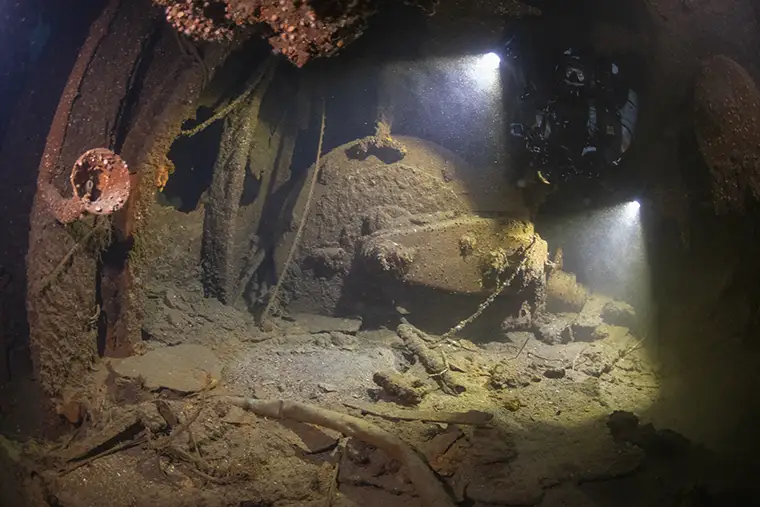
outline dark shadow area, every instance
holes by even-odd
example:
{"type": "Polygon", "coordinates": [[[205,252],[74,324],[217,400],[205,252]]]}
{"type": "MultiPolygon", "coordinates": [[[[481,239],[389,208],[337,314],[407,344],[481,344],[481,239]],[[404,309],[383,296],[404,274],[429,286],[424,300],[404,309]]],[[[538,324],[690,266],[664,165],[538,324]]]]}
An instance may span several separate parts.
{"type": "MultiPolygon", "coordinates": [[[[262,212],[262,219],[257,233],[263,244],[268,245],[269,252],[264,260],[257,276],[251,279],[249,285],[255,282],[261,284],[274,285],[277,280],[276,267],[272,255],[274,246],[285,233],[293,231],[296,226],[294,219],[294,213],[300,190],[307,184],[308,168],[315,163],[321,118],[321,104],[316,91],[321,89],[319,73],[311,73],[306,69],[300,79],[306,97],[312,101],[305,118],[299,118],[297,114],[285,119],[293,123],[288,127],[295,138],[295,146],[288,171],[288,179],[274,192],[268,188],[268,197],[262,212]]],[[[259,301],[249,301],[249,307],[254,308],[259,301]]],[[[277,178],[273,177],[270,181],[274,183],[277,178]]],[[[285,175],[275,175],[283,179],[285,175]]],[[[285,169],[278,164],[279,169],[285,169]]]]}
{"type": "Polygon", "coordinates": [[[757,263],[760,247],[757,227],[758,209],[754,205],[744,217],[718,217],[696,205],[690,212],[687,237],[682,228],[677,236],[661,224],[650,224],[649,234],[653,305],[652,341],[646,347],[662,360],[665,376],[662,380],[662,398],[650,409],[654,417],[665,415],[674,419],[673,426],[708,442],[711,447],[736,456],[746,470],[756,470],[756,457],[760,444],[754,430],[760,411],[756,390],[758,373],[755,367],[759,350],[757,337],[760,330],[758,316],[760,268],[757,263]],[[739,250],[732,246],[740,237],[743,247],[739,250]]]}
{"type": "Polygon", "coordinates": [[[0,346],[2,354],[10,358],[10,378],[20,380],[31,373],[27,347],[28,328],[26,314],[26,253],[28,248],[29,216],[37,186],[37,170],[50,123],[80,46],[87,35],[90,23],[98,14],[105,3],[101,0],[90,0],[79,3],[75,9],[65,5],[31,0],[27,2],[3,2],[3,28],[0,32],[0,214],[0,236],[3,240],[0,249],[0,264],[11,276],[11,281],[0,295],[0,346]]]}
{"type": "Polygon", "coordinates": [[[131,84],[128,95],[122,100],[117,116],[117,124],[113,127],[112,140],[113,145],[108,147],[118,153],[122,152],[125,139],[136,115],[140,98],[143,93],[146,76],[150,68],[160,40],[165,33],[162,29],[163,20],[157,20],[154,31],[143,43],[142,52],[145,56],[136,61],[131,73],[131,84]]]}
{"type": "Polygon", "coordinates": [[[261,190],[261,180],[257,178],[249,171],[247,170],[243,187],[243,191],[240,200],[240,206],[247,206],[253,203],[259,195],[261,190]]]}
{"type": "MultiPolygon", "coordinates": [[[[196,210],[203,195],[211,185],[214,167],[217,158],[225,119],[219,119],[192,136],[179,136],[172,145],[167,158],[173,163],[173,169],[163,190],[156,195],[161,204],[170,206],[186,213],[196,210]]],[[[201,100],[202,105],[197,109],[195,119],[184,122],[183,129],[190,130],[201,125],[242,93],[249,73],[261,62],[262,58],[268,51],[266,43],[254,37],[227,58],[223,66],[215,73],[214,78],[208,85],[201,100]]],[[[247,192],[256,192],[254,182],[246,183],[247,192]]],[[[246,194],[246,199],[250,199],[250,195],[246,194]]]]}
{"type": "MultiPolygon", "coordinates": [[[[174,171],[169,178],[163,190],[156,195],[159,203],[173,207],[180,211],[187,213],[197,209],[202,196],[210,186],[223,126],[223,121],[218,121],[192,137],[180,137],[173,143],[168,156],[174,166],[174,171]]],[[[196,114],[199,124],[213,116],[213,111],[207,108],[200,108],[196,114]]]]}
{"type": "Polygon", "coordinates": [[[98,335],[97,340],[97,349],[100,357],[117,352],[126,354],[125,350],[119,350],[115,347],[116,343],[108,343],[109,338],[115,342],[116,329],[120,326],[118,322],[109,322],[109,316],[120,316],[124,313],[119,304],[121,300],[118,294],[128,288],[120,284],[118,274],[123,273],[129,259],[130,252],[134,245],[134,238],[130,237],[123,240],[114,240],[103,252],[99,253],[100,258],[98,267],[98,271],[102,275],[97,277],[96,298],[96,303],[101,310],[97,322],[98,335]]]}
{"type": "MultiPolygon", "coordinates": [[[[304,70],[311,75],[316,86],[324,90],[327,122],[323,147],[323,153],[355,139],[374,134],[376,121],[381,119],[383,98],[379,95],[383,83],[382,68],[389,63],[406,59],[411,62],[418,58],[419,46],[426,34],[426,18],[419,8],[392,1],[375,16],[363,36],[343,51],[340,58],[314,61],[304,70]]],[[[294,158],[294,167],[299,167],[303,164],[310,165],[314,159],[313,149],[304,158],[294,158]],[[295,166],[297,160],[302,162],[295,166]]]]}
{"type": "MultiPolygon", "coordinates": [[[[487,294],[472,295],[449,293],[429,287],[417,286],[368,273],[359,267],[355,267],[343,283],[341,297],[337,307],[337,313],[341,315],[362,317],[363,327],[370,329],[379,329],[383,326],[394,330],[403,318],[413,325],[435,335],[443,335],[455,325],[473,314],[487,294]]],[[[498,298],[484,313],[467,327],[467,338],[477,343],[487,343],[497,341],[509,341],[501,326],[506,315],[517,314],[525,298],[517,294],[498,298]]],[[[314,276],[326,276],[314,268],[314,276]]]]}

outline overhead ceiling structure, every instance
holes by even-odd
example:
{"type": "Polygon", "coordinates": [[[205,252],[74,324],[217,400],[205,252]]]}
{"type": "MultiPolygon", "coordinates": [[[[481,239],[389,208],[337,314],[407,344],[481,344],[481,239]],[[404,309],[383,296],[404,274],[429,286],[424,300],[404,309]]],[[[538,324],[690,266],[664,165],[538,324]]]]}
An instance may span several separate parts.
{"type": "MultiPolygon", "coordinates": [[[[311,2],[288,0],[154,0],[155,3],[165,8],[166,18],[179,32],[196,40],[217,41],[232,39],[237,34],[251,29],[261,31],[275,50],[283,54],[299,68],[312,58],[332,55],[361,35],[367,27],[367,21],[377,10],[381,3],[375,0],[323,2],[315,1],[311,2]]],[[[432,13],[437,0],[412,0],[408,3],[419,4],[427,12],[432,13]]]]}

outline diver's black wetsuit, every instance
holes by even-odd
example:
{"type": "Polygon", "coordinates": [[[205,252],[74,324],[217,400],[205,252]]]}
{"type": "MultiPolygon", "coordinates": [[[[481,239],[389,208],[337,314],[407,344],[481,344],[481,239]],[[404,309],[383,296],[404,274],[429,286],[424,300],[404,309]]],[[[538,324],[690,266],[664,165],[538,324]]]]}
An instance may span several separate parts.
{"type": "Polygon", "coordinates": [[[621,66],[614,60],[596,55],[592,48],[580,44],[577,48],[562,44],[562,40],[536,41],[542,32],[531,26],[524,26],[508,36],[504,49],[507,58],[503,77],[507,97],[505,101],[508,117],[512,119],[509,130],[510,142],[519,180],[535,179],[554,185],[561,185],[582,180],[598,181],[619,163],[632,142],[637,116],[638,96],[627,84],[621,66]]]}

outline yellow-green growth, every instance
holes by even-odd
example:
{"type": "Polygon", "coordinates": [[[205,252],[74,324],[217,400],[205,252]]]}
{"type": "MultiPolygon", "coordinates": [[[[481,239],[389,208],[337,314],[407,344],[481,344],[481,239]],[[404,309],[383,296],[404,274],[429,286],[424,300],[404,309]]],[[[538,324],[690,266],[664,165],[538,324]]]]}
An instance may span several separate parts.
{"type": "Polygon", "coordinates": [[[491,288],[498,285],[500,277],[504,272],[508,266],[508,253],[502,248],[498,248],[486,253],[481,260],[481,286],[485,288],[491,288]]]}

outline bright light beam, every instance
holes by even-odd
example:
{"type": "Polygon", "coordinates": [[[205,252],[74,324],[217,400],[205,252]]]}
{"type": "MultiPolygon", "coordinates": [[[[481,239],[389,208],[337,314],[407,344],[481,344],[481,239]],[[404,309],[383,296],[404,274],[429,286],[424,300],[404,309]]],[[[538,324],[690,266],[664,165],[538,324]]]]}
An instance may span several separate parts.
{"type": "MultiPolygon", "coordinates": [[[[552,248],[563,247],[565,269],[576,274],[592,294],[627,302],[634,306],[642,330],[648,330],[653,306],[651,287],[651,267],[648,260],[640,201],[628,201],[608,208],[592,209],[576,214],[556,217],[541,225],[541,235],[552,248]]],[[[651,391],[633,394],[626,401],[632,403],[627,410],[645,411],[650,408],[658,393],[658,384],[655,380],[651,391]]],[[[644,361],[654,361],[645,355],[644,361]]]]}
{"type": "Polygon", "coordinates": [[[493,52],[490,52],[480,57],[479,65],[488,70],[493,71],[498,69],[501,61],[499,55],[493,52]]]}
{"type": "Polygon", "coordinates": [[[501,59],[499,55],[493,52],[491,52],[475,57],[471,65],[470,73],[473,79],[484,89],[491,88],[498,84],[499,70],[501,59]]]}
{"type": "Polygon", "coordinates": [[[623,218],[627,226],[637,221],[639,217],[640,204],[638,200],[634,200],[624,205],[623,210],[623,218]]]}

